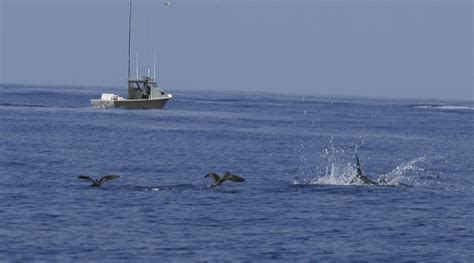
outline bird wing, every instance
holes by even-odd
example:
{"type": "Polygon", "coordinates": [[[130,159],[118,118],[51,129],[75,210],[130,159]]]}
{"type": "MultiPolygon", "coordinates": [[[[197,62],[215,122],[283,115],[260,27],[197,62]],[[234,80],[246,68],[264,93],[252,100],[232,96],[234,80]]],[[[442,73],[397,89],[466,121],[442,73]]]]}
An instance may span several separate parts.
{"type": "Polygon", "coordinates": [[[91,181],[93,183],[95,183],[95,180],[88,176],[78,176],[79,179],[83,179],[91,181]]]}
{"type": "Polygon", "coordinates": [[[99,180],[98,184],[99,186],[106,182],[107,181],[119,178],[121,176],[115,175],[106,175],[108,176],[104,176],[99,180]]]}
{"type": "Polygon", "coordinates": [[[230,173],[231,172],[226,172],[222,178],[221,180],[223,181],[228,180],[234,181],[235,182],[242,182],[246,180],[244,178],[230,173]]]}
{"type": "Polygon", "coordinates": [[[220,176],[215,173],[210,173],[206,175],[205,178],[207,177],[211,177],[214,181],[214,182],[218,182],[221,178],[220,176]]]}

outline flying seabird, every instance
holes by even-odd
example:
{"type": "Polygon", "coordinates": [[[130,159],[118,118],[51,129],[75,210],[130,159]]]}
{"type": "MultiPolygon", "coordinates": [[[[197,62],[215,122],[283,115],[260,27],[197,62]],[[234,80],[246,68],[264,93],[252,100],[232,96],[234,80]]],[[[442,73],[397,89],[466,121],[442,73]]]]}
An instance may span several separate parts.
{"type": "Polygon", "coordinates": [[[350,184],[356,183],[358,181],[362,182],[364,184],[370,185],[374,185],[379,184],[376,182],[371,180],[366,176],[362,175],[360,163],[358,157],[356,153],[356,165],[357,173],[354,178],[350,181],[350,184]]]}
{"type": "Polygon", "coordinates": [[[119,178],[121,176],[115,175],[106,175],[108,176],[103,176],[103,177],[97,180],[95,180],[88,176],[78,176],[79,179],[84,179],[88,180],[92,182],[92,187],[99,187],[107,181],[119,178]]]}
{"type": "Polygon", "coordinates": [[[231,172],[225,172],[225,173],[221,178],[218,174],[214,173],[210,173],[205,176],[205,178],[207,177],[211,177],[214,181],[214,183],[209,186],[211,187],[220,186],[222,183],[228,180],[236,182],[244,182],[245,180],[244,178],[230,173],[231,172]]]}

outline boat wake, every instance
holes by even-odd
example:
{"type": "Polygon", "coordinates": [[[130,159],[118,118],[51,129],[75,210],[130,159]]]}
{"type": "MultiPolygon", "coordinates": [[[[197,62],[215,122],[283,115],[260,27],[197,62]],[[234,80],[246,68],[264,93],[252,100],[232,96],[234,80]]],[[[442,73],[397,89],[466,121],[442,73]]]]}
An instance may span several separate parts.
{"type": "Polygon", "coordinates": [[[0,103],[0,107],[7,107],[30,108],[45,108],[49,106],[42,105],[28,104],[24,104],[6,103],[0,103]]]}

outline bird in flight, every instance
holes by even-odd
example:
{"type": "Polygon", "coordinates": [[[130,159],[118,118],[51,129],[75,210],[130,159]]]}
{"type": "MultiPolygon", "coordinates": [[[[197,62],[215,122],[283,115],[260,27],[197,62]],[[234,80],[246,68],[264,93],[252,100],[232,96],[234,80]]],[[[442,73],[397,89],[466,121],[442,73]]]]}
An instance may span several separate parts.
{"type": "Polygon", "coordinates": [[[78,176],[79,179],[83,179],[88,180],[92,182],[92,187],[99,187],[101,186],[107,181],[119,178],[121,176],[115,175],[109,175],[105,176],[101,177],[103,178],[97,179],[95,180],[88,176],[78,176]]]}
{"type": "Polygon", "coordinates": [[[228,180],[236,182],[244,182],[245,180],[244,178],[230,173],[231,172],[225,172],[225,173],[222,177],[215,173],[210,173],[205,176],[205,178],[207,177],[211,177],[214,181],[214,183],[210,185],[210,187],[214,187],[219,186],[224,182],[228,180]]]}

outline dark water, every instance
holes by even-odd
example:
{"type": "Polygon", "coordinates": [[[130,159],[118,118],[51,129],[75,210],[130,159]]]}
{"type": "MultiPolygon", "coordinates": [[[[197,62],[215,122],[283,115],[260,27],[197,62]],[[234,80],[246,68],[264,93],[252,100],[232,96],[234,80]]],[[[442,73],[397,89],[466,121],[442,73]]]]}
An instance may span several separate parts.
{"type": "Polygon", "coordinates": [[[0,89],[0,261],[126,261],[183,262],[348,261],[405,261],[472,262],[474,255],[474,138],[473,129],[474,106],[472,102],[461,102],[355,99],[213,92],[174,92],[175,97],[164,110],[89,109],[89,99],[98,97],[103,90],[78,87],[36,87],[3,85],[0,89]],[[348,185],[355,172],[354,150],[358,152],[364,174],[375,180],[384,179],[389,183],[379,186],[348,185]],[[226,182],[221,188],[207,188],[211,181],[203,176],[212,171],[221,174],[227,170],[245,177],[245,183],[226,182]],[[101,188],[91,188],[88,183],[76,178],[80,175],[99,176],[117,173],[121,178],[107,183],[101,188]]]}

